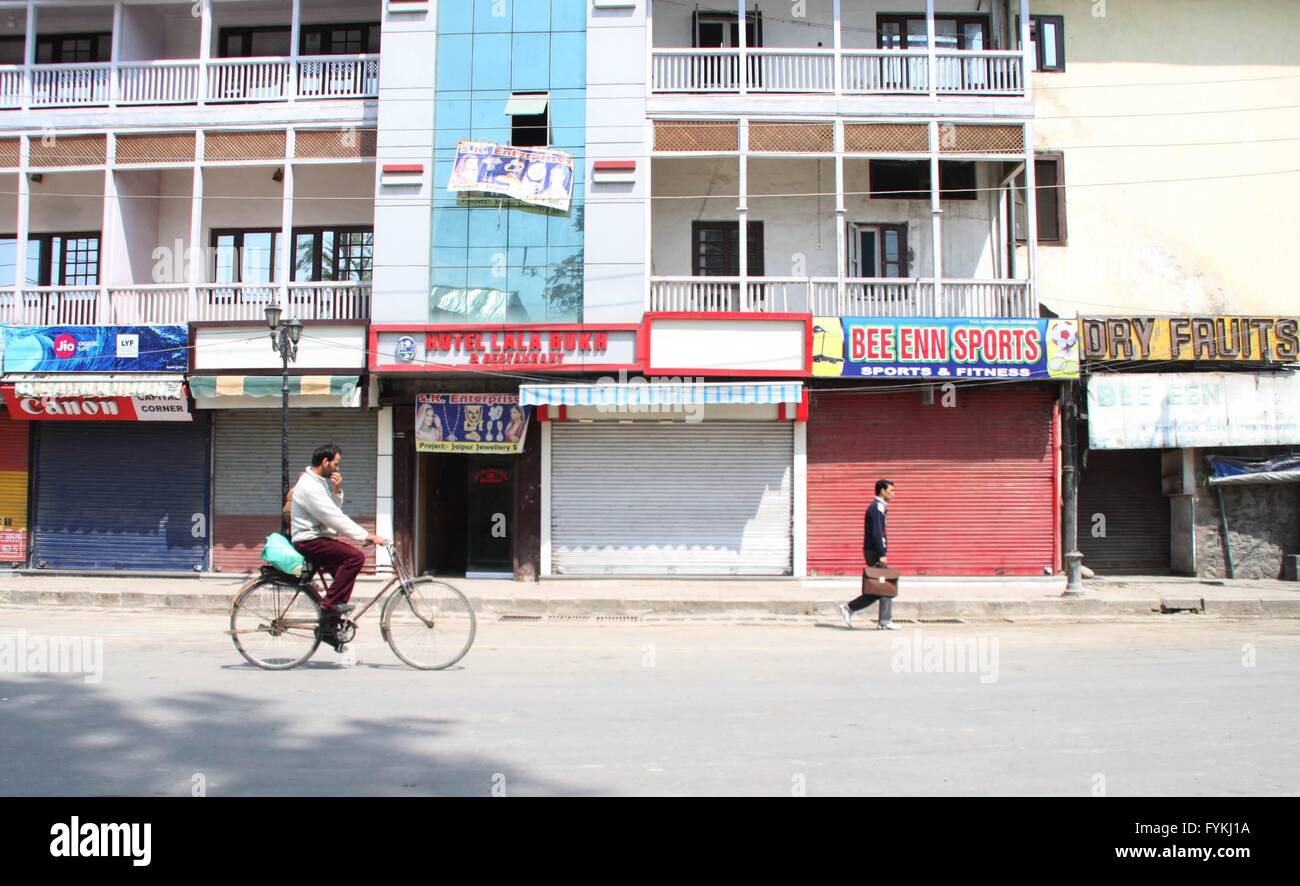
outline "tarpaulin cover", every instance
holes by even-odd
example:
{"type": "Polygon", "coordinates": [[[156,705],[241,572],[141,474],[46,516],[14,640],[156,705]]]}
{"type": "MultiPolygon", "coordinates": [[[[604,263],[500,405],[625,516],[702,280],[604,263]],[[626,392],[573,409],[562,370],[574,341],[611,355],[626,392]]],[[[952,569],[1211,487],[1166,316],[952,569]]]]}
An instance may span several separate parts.
{"type": "Polygon", "coordinates": [[[1209,485],[1300,482],[1300,454],[1292,453],[1263,460],[1251,460],[1213,456],[1208,458],[1210,472],[1209,485]]]}

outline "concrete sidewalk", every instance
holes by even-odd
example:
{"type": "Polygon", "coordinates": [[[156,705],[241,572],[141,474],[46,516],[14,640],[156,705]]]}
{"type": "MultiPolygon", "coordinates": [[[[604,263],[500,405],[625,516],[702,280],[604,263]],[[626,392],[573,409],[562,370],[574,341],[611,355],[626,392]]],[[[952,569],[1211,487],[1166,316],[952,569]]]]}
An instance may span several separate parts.
{"type": "MultiPolygon", "coordinates": [[[[893,614],[900,621],[952,620],[977,621],[1034,618],[1125,618],[1182,612],[1233,617],[1300,617],[1300,584],[1277,581],[1221,581],[1162,577],[1089,580],[1083,597],[1065,598],[1063,577],[948,578],[904,577],[893,614]]],[[[468,595],[478,612],[490,618],[505,616],[566,619],[611,617],[667,621],[698,618],[838,618],[837,604],[856,595],[857,579],[700,580],[554,578],[536,582],[451,579],[451,583],[468,595]]],[[[172,609],[224,613],[247,577],[213,576],[167,578],[87,575],[37,575],[12,573],[0,576],[0,606],[49,606],[130,609],[172,609]]],[[[386,579],[362,577],[352,600],[363,604],[380,591],[386,579]]]]}

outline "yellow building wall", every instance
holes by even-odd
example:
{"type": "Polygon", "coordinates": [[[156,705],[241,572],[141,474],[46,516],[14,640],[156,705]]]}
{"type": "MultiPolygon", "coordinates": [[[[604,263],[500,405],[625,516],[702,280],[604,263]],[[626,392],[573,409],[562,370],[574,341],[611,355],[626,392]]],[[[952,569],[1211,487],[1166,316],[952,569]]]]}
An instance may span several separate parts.
{"type": "Polygon", "coordinates": [[[1038,256],[1039,299],[1059,314],[1188,313],[1295,314],[1300,300],[1289,259],[1299,252],[1297,215],[1300,175],[1300,159],[1300,1],[1280,0],[1031,0],[1031,13],[1064,15],[1066,72],[1033,74],[1036,148],[1063,151],[1067,201],[1067,246],[1039,245],[1038,256]]]}

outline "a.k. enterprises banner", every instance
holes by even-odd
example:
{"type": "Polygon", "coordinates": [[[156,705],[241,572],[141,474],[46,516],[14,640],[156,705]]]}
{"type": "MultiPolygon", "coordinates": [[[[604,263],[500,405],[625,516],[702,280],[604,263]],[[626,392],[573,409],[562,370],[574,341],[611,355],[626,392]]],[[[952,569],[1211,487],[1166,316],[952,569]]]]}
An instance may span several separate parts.
{"type": "Polygon", "coordinates": [[[1080,370],[1078,325],[1075,320],[978,318],[890,318],[814,317],[813,376],[964,380],[987,379],[1078,379],[1080,370]]]}
{"type": "Polygon", "coordinates": [[[126,373],[157,372],[175,373],[188,371],[188,328],[183,325],[173,326],[92,326],[6,327],[4,333],[3,372],[8,373],[126,373]]]}
{"type": "Polygon", "coordinates": [[[523,451],[532,408],[520,406],[518,395],[466,394],[417,394],[416,411],[416,449],[420,452],[445,452],[491,454],[518,454],[523,451]]]}
{"type": "Polygon", "coordinates": [[[457,155],[449,186],[451,192],[474,192],[503,195],[530,204],[568,212],[572,196],[575,164],[572,155],[562,152],[510,147],[493,143],[463,140],[457,145],[457,155]]]}

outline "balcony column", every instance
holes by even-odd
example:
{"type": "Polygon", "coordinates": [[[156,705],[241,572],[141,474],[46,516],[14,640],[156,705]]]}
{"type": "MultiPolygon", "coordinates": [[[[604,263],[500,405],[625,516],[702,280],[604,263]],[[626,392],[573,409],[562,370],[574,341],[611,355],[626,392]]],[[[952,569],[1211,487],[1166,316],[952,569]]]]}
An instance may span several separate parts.
{"type": "Polygon", "coordinates": [[[35,4],[29,3],[27,7],[25,40],[24,71],[21,101],[21,109],[26,110],[30,109],[34,94],[34,78],[33,67],[35,62],[37,38],[37,8],[35,4]]]}
{"type": "MultiPolygon", "coordinates": [[[[932,120],[929,124],[930,158],[930,189],[932,218],[933,282],[933,304],[930,316],[944,316],[943,279],[943,264],[942,213],[940,195],[941,195],[939,122],[932,120]]],[[[930,0],[930,7],[932,12],[932,0],[930,0]]]]}
{"type": "MultiPolygon", "coordinates": [[[[301,0],[292,0],[291,38],[289,79],[286,88],[286,97],[293,102],[297,97],[299,73],[299,60],[301,21],[301,0]]],[[[289,181],[286,177],[286,187],[289,181]]]]}
{"type": "Polygon", "coordinates": [[[747,0],[738,0],[739,75],[739,86],[740,94],[745,95],[748,91],[749,78],[748,59],[747,16],[747,0]]]}
{"type": "Polygon", "coordinates": [[[203,236],[203,222],[205,175],[203,160],[205,149],[205,130],[196,130],[196,156],[193,170],[191,211],[189,245],[189,258],[186,262],[189,304],[187,320],[191,322],[206,318],[201,315],[198,287],[201,282],[206,282],[208,264],[205,260],[206,252],[203,236]]]}
{"type": "Polygon", "coordinates": [[[26,307],[23,292],[26,282],[28,242],[30,235],[30,206],[31,198],[29,177],[30,155],[30,136],[22,135],[18,137],[20,154],[18,183],[15,258],[15,310],[12,321],[18,325],[26,322],[26,307]]]}
{"type": "Polygon", "coordinates": [[[1020,46],[1022,51],[1023,81],[1026,99],[1032,98],[1032,74],[1035,60],[1031,51],[1030,40],[1030,29],[1031,25],[1028,0],[1019,0],[1019,16],[1020,46]]]}
{"type": "Polygon", "coordinates": [[[284,164],[283,196],[282,203],[282,225],[280,251],[281,278],[278,283],[280,301],[286,318],[293,318],[289,312],[289,282],[292,276],[295,247],[293,235],[295,173],[292,158],[295,152],[296,133],[295,129],[289,129],[287,135],[287,158],[284,164]]]}
{"type": "MultiPolygon", "coordinates": [[[[846,300],[847,254],[847,218],[844,150],[845,146],[845,124],[843,118],[835,121],[834,136],[836,198],[835,213],[836,222],[837,313],[842,313],[846,300]]],[[[810,296],[813,289],[810,284],[810,296]]]]}
{"type": "Polygon", "coordinates": [[[121,0],[115,0],[113,11],[113,20],[111,37],[109,83],[109,108],[116,108],[121,96],[120,72],[121,54],[121,38],[123,25],[124,9],[121,0]]]}
{"type": "MultiPolygon", "coordinates": [[[[1024,130],[1025,158],[1026,208],[1025,206],[1028,265],[1028,295],[1026,308],[1035,307],[1035,287],[1037,276],[1037,241],[1038,237],[1036,165],[1033,141],[1033,128],[1031,123],[1026,123],[1024,130]]],[[[1058,186],[1063,186],[1064,182],[1058,182],[1058,186]]],[[[1035,309],[1030,315],[1038,314],[1035,309]]]]}
{"type": "Polygon", "coordinates": [[[199,65],[196,88],[198,104],[202,105],[206,104],[209,94],[209,80],[210,72],[209,67],[212,56],[212,35],[213,25],[212,0],[200,0],[199,4],[200,18],[200,32],[199,65]]]}
{"type": "Polygon", "coordinates": [[[738,126],[739,156],[738,192],[739,196],[738,210],[738,233],[739,295],[738,309],[743,312],[749,310],[748,273],[748,165],[749,139],[749,120],[742,118],[738,126]]]}
{"type": "Polygon", "coordinates": [[[128,247],[124,240],[128,234],[121,220],[119,192],[115,176],[116,134],[110,131],[106,136],[106,163],[104,172],[103,199],[100,241],[100,259],[96,325],[112,325],[112,314],[109,290],[109,280],[114,278],[118,271],[116,259],[120,248],[124,250],[128,247]]]}
{"type": "MultiPolygon", "coordinates": [[[[936,45],[935,0],[926,0],[927,55],[929,95],[931,99],[937,99],[938,72],[937,67],[936,45]]],[[[901,36],[905,47],[907,44],[907,37],[905,33],[901,36]]]]}
{"type": "Polygon", "coordinates": [[[834,93],[840,96],[843,92],[843,57],[842,12],[842,0],[833,0],[832,4],[833,20],[834,80],[834,93]]]}

